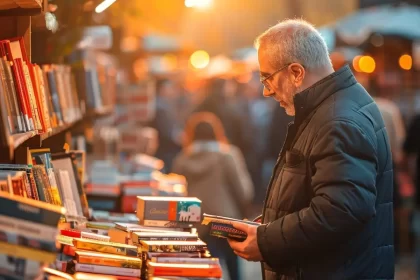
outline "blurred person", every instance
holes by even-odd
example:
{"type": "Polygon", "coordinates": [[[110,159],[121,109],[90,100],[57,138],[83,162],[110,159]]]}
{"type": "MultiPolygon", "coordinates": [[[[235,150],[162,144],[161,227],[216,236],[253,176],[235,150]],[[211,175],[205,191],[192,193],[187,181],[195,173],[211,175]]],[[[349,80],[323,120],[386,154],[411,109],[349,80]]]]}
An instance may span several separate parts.
{"type": "Polygon", "coordinates": [[[157,94],[156,103],[156,112],[154,120],[152,121],[151,126],[157,130],[158,134],[158,146],[155,157],[163,160],[165,164],[165,170],[169,171],[171,168],[172,162],[176,155],[181,149],[181,132],[180,115],[178,111],[178,89],[175,83],[169,80],[166,79],[158,81],[156,90],[157,94]]]}
{"type": "Polygon", "coordinates": [[[274,169],[261,219],[261,225],[257,226],[234,222],[236,228],[246,232],[248,236],[244,242],[228,241],[237,255],[250,261],[262,261],[265,280],[283,279],[394,279],[392,167],[392,158],[384,123],[379,110],[373,99],[357,81],[348,66],[334,72],[325,41],[313,26],[302,20],[286,20],[267,30],[256,41],[262,82],[265,87],[263,96],[275,98],[286,111],[288,115],[295,116],[294,124],[289,125],[285,144],[274,169]]]}
{"type": "MultiPolygon", "coordinates": [[[[185,143],[182,151],[175,159],[172,171],[185,176],[188,183],[188,195],[201,199],[203,212],[216,215],[234,217],[239,219],[244,218],[253,196],[253,188],[249,173],[246,168],[243,156],[238,148],[229,144],[220,121],[213,113],[201,112],[192,115],[187,122],[185,130],[185,143]]],[[[228,269],[231,280],[239,280],[238,263],[237,257],[229,247],[225,240],[207,236],[208,232],[199,229],[201,238],[206,241],[212,254],[225,262],[228,269]]]]}
{"type": "Polygon", "coordinates": [[[263,169],[267,154],[266,149],[268,148],[270,123],[272,116],[275,104],[276,103],[271,100],[261,97],[262,86],[259,80],[259,73],[253,72],[251,80],[247,83],[241,85],[239,89],[239,97],[236,103],[237,108],[243,123],[245,123],[244,128],[244,134],[249,143],[248,147],[244,152],[244,154],[251,177],[253,181],[255,192],[254,202],[257,206],[259,212],[261,209],[261,202],[263,201],[265,193],[265,186],[263,184],[263,169]]]}
{"type": "Polygon", "coordinates": [[[221,121],[228,140],[233,145],[237,146],[243,154],[250,148],[250,141],[246,137],[244,128],[246,124],[240,117],[240,115],[236,107],[231,102],[227,102],[226,94],[225,93],[229,83],[226,79],[216,78],[211,80],[210,80],[205,89],[206,95],[203,101],[195,108],[194,112],[209,112],[215,114],[221,121]]]}
{"type": "Polygon", "coordinates": [[[405,167],[409,172],[414,181],[415,189],[414,206],[414,210],[412,220],[412,227],[415,237],[415,252],[417,275],[417,279],[420,279],[420,115],[416,115],[413,119],[409,125],[407,131],[407,133],[403,148],[404,154],[403,163],[405,167]]]}

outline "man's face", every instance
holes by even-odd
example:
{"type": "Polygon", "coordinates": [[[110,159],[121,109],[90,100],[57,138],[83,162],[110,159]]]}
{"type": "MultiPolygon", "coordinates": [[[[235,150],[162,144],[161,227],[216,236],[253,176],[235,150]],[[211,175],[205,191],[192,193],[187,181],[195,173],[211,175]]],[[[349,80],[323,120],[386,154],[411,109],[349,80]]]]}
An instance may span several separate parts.
{"type": "Polygon", "coordinates": [[[272,64],[270,60],[271,58],[264,48],[260,47],[258,51],[258,57],[260,70],[261,80],[272,75],[272,76],[265,81],[269,88],[264,87],[263,92],[264,97],[273,97],[285,110],[288,115],[295,116],[294,97],[298,91],[298,89],[294,82],[294,76],[289,69],[289,67],[285,67],[280,71],[272,66],[272,64]],[[277,73],[274,72],[278,71],[277,73]],[[275,73],[274,75],[271,74],[275,73]]]}

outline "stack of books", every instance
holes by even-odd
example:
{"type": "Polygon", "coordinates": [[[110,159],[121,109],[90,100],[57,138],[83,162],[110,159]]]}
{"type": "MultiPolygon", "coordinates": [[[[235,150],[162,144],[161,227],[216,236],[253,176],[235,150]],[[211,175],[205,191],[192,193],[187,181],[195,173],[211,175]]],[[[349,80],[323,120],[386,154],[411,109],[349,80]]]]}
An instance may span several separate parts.
{"type": "Polygon", "coordinates": [[[62,216],[66,212],[64,208],[44,202],[35,200],[1,191],[0,192],[0,232],[0,275],[8,278],[17,277],[19,279],[34,279],[43,273],[43,268],[49,264],[54,262],[57,254],[56,239],[58,231],[58,224],[62,216]]]}
{"type": "Polygon", "coordinates": [[[190,197],[137,197],[137,214],[140,224],[145,227],[140,231],[131,230],[131,243],[139,248],[144,263],[143,268],[143,275],[148,275],[150,280],[154,277],[169,277],[178,276],[185,277],[218,278],[222,278],[222,270],[218,259],[212,258],[207,249],[207,245],[199,239],[194,229],[201,221],[201,202],[199,199],[190,197]],[[151,228],[160,227],[160,232],[145,231],[146,227],[151,228]],[[169,232],[167,229],[173,229],[169,232]],[[180,231],[173,231],[177,229],[180,231]]]}
{"type": "Polygon", "coordinates": [[[27,132],[31,131],[38,134],[50,132],[54,128],[61,125],[74,122],[82,118],[83,111],[77,94],[74,77],[69,66],[63,65],[45,65],[41,66],[31,63],[26,52],[23,36],[0,41],[0,102],[4,110],[3,118],[7,120],[9,134],[13,134],[27,132]]]}

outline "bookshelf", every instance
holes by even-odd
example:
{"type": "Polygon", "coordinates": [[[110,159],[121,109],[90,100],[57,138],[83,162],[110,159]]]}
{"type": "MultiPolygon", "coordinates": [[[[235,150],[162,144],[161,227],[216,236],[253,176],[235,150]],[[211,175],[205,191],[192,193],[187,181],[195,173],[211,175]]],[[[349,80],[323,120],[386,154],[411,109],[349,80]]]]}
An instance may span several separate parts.
{"type": "Polygon", "coordinates": [[[0,4],[0,16],[33,16],[38,14],[42,11],[43,7],[43,0],[2,0],[0,4]]]}

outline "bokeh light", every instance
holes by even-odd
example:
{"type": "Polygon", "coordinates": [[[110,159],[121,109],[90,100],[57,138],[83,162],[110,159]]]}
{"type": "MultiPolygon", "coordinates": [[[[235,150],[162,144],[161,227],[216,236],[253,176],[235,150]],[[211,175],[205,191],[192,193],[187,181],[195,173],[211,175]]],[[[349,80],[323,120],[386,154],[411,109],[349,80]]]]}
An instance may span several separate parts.
{"type": "Polygon", "coordinates": [[[198,50],[192,54],[190,58],[190,62],[193,67],[197,69],[202,69],[208,66],[208,65],[210,61],[210,57],[208,53],[206,51],[202,50],[198,50]]]}
{"type": "Polygon", "coordinates": [[[361,71],[365,73],[372,73],[375,71],[376,65],[374,58],[370,56],[363,56],[359,59],[359,63],[358,64],[361,71]]]}
{"type": "Polygon", "coordinates": [[[411,56],[407,54],[403,54],[399,59],[399,66],[404,70],[411,70],[413,62],[411,56]]]}

